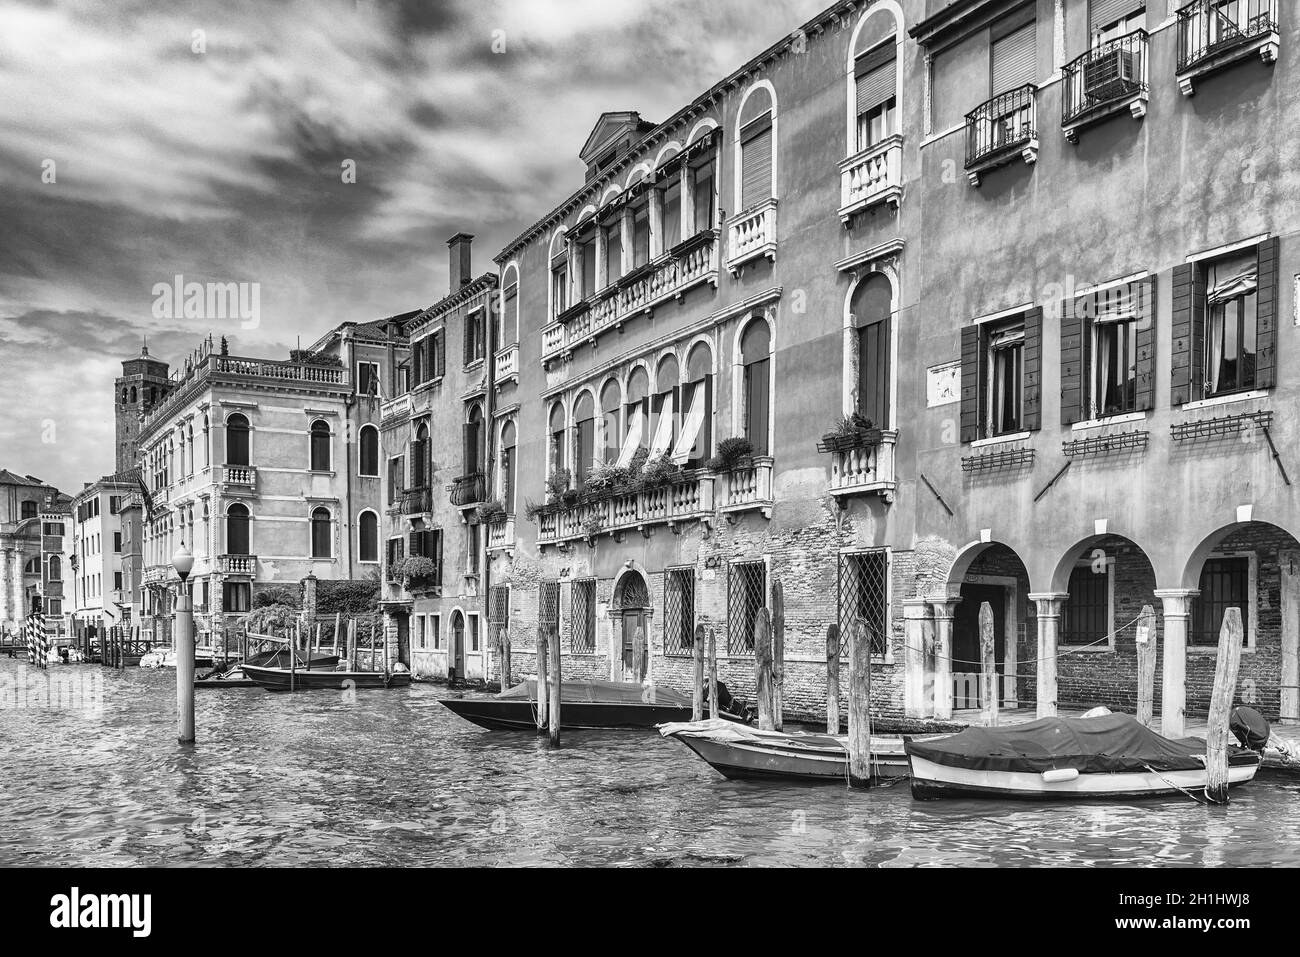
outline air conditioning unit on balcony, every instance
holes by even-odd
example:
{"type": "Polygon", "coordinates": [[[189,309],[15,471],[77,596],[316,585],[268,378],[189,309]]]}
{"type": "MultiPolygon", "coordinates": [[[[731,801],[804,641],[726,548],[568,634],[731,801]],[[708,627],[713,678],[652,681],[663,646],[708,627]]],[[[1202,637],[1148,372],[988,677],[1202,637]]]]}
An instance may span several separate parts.
{"type": "Polygon", "coordinates": [[[1122,95],[1132,89],[1135,84],[1140,83],[1140,63],[1133,51],[1116,47],[1085,62],[1083,71],[1085,91],[1089,99],[1103,101],[1122,95]]]}

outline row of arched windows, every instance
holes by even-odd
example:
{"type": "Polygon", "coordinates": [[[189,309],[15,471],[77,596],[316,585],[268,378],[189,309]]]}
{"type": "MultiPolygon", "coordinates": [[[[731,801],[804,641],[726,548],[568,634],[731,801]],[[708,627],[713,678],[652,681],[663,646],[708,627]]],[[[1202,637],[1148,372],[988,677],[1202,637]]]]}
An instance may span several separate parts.
{"type": "MultiPolygon", "coordinates": [[[[245,504],[236,502],[230,505],[226,512],[226,553],[233,555],[252,555],[250,530],[251,512],[245,504]]],[[[318,506],[310,513],[310,554],[313,559],[329,559],[334,557],[333,538],[333,516],[330,510],[323,506],[318,506]]],[[[358,559],[362,562],[375,562],[379,560],[378,547],[378,518],[375,512],[367,510],[360,513],[357,524],[358,532],[358,559]]]]}
{"type": "MultiPolygon", "coordinates": [[[[250,423],[243,413],[233,413],[226,419],[226,464],[232,466],[251,466],[250,423]]],[[[309,468],[313,471],[332,471],[332,433],[328,423],[318,419],[313,422],[309,431],[309,468]]],[[[360,428],[358,439],[358,471],[361,476],[378,477],[379,473],[380,446],[378,429],[368,423],[360,428]]]]}

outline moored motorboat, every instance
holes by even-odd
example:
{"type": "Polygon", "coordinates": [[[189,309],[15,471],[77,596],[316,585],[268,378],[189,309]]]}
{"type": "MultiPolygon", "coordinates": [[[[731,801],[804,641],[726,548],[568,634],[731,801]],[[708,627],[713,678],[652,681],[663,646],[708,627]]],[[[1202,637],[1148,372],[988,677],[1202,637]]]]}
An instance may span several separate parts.
{"type": "Polygon", "coordinates": [[[235,688],[258,687],[258,683],[244,674],[242,665],[234,665],[225,669],[215,669],[194,681],[194,688],[235,688]]]}
{"type": "MultiPolygon", "coordinates": [[[[680,741],[726,778],[733,779],[778,779],[814,783],[844,783],[848,777],[848,737],[814,733],[765,731],[721,719],[666,724],[659,727],[662,736],[680,741]]],[[[874,777],[893,778],[906,776],[908,767],[902,738],[873,737],[871,745],[871,770],[874,777]]]]}
{"type": "MultiPolygon", "coordinates": [[[[670,688],[655,685],[593,680],[563,680],[561,690],[561,728],[567,730],[639,728],[651,728],[661,723],[689,720],[692,712],[692,698],[670,688]]],[[[439,701],[459,716],[479,726],[493,730],[535,730],[537,682],[531,678],[496,696],[484,698],[466,697],[444,698],[439,701]]]]}
{"type": "MultiPolygon", "coordinates": [[[[973,727],[945,738],[905,742],[911,772],[913,797],[924,799],[948,797],[988,797],[1035,800],[1128,798],[1203,791],[1207,783],[1206,742],[1197,738],[1170,740],[1145,727],[1131,715],[1111,714],[1085,718],[1046,718],[1001,728],[973,727]]],[[[1244,748],[1228,748],[1228,784],[1237,785],[1253,779],[1261,761],[1259,754],[1244,748]]]]}

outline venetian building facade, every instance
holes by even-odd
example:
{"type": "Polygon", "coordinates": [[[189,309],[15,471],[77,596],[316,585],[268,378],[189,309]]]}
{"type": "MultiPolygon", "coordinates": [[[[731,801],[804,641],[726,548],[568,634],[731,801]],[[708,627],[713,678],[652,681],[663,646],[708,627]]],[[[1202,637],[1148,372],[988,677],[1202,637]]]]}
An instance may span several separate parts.
{"type": "MultiPolygon", "coordinates": [[[[90,628],[97,636],[106,628],[131,623],[133,603],[129,582],[139,575],[139,567],[132,568],[128,543],[132,533],[130,523],[132,514],[126,504],[138,494],[138,473],[132,468],[88,485],[71,500],[69,513],[66,517],[67,574],[63,583],[61,609],[67,631],[77,635],[90,628]]],[[[54,613],[47,597],[47,614],[54,613]]]]}
{"type": "Polygon", "coordinates": [[[288,361],[239,357],[205,343],[173,378],[167,396],[146,417],[138,430],[144,509],[141,550],[144,636],[163,641],[169,635],[173,601],[179,582],[170,560],[182,541],[194,552],[196,562],[190,577],[199,642],[221,641],[229,621],[250,611],[255,593],[270,584],[296,587],[303,578],[360,579],[378,576],[380,488],[373,466],[377,456],[379,409],[406,351],[400,329],[404,315],[369,323],[346,323],[288,361]]]}
{"type": "MultiPolygon", "coordinates": [[[[49,566],[43,534],[44,521],[56,523],[67,500],[56,488],[33,476],[22,475],[0,468],[0,627],[8,633],[18,632],[24,618],[31,610],[32,596],[44,593],[45,577],[49,566]]],[[[55,564],[55,575],[61,574],[61,561],[55,564]]]]}
{"type": "Polygon", "coordinates": [[[1061,704],[1133,706],[1138,612],[1151,603],[1161,652],[1157,699],[1168,732],[1207,704],[1219,623],[1227,607],[1242,607],[1248,637],[1238,696],[1282,717],[1296,716],[1297,506],[1291,482],[1296,379],[1284,360],[1295,339],[1295,145],[1267,133],[1296,125],[1295,29],[1277,3],[1180,5],[1042,0],[965,1],[837,3],[657,126],[632,113],[605,114],[582,151],[587,181],[500,253],[502,289],[517,288],[519,402],[508,460],[498,442],[490,475],[507,461],[517,477],[504,500],[513,544],[488,560],[495,588],[506,587],[517,673],[529,670],[538,622],[558,625],[566,674],[620,679],[644,676],[686,687],[695,624],[717,630],[721,675],[736,691],[753,692],[752,622],[779,577],[786,601],[786,708],[814,715],[823,709],[827,626],[865,619],[873,643],[875,705],[885,713],[944,716],[979,704],[974,646],[980,604],[994,609],[1001,704],[1052,713],[1061,704]],[[649,640],[645,660],[632,660],[638,631],[649,640]]]}

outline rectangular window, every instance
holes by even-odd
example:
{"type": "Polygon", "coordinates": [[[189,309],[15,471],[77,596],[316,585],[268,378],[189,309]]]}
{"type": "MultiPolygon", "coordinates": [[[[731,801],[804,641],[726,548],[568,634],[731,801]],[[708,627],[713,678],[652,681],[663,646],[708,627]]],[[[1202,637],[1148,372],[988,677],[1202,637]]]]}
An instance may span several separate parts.
{"type": "Polygon", "coordinates": [[[649,209],[648,203],[643,203],[633,209],[632,214],[632,268],[638,268],[647,264],[650,258],[650,232],[649,209]]]}
{"type": "Polygon", "coordinates": [[[991,49],[991,95],[996,96],[1036,81],[1036,22],[1032,19],[1023,24],[1023,15],[1016,14],[994,28],[991,49]]]}
{"type": "Polygon", "coordinates": [[[754,626],[759,609],[766,605],[766,567],[763,561],[734,562],[729,566],[727,587],[728,653],[732,655],[751,654],[754,648],[754,626]]]}
{"type": "Polygon", "coordinates": [[[560,615],[560,590],[558,581],[544,581],[539,584],[539,625],[553,629],[555,634],[558,634],[560,615]]]}
{"type": "Polygon", "coordinates": [[[1251,390],[1256,387],[1258,316],[1258,262],[1256,249],[1206,263],[1205,272],[1204,384],[1206,397],[1251,390]]]}
{"type": "Polygon", "coordinates": [[[480,524],[469,524],[467,528],[467,575],[477,575],[480,570],[480,524]]]}
{"type": "Polygon", "coordinates": [[[552,268],[553,319],[565,311],[568,307],[568,291],[569,279],[567,262],[561,261],[552,268]]]}
{"type": "Polygon", "coordinates": [[[46,612],[47,616],[62,616],[62,606],[61,599],[49,598],[46,603],[46,612]]]}
{"type": "Polygon", "coordinates": [[[671,181],[660,190],[661,220],[661,251],[670,250],[682,241],[681,231],[682,219],[681,186],[680,176],[674,175],[671,181]]]}
{"type": "Polygon", "coordinates": [[[857,553],[842,553],[839,557],[838,592],[838,613],[842,647],[847,648],[848,632],[859,619],[865,623],[872,656],[884,658],[888,651],[888,637],[890,628],[889,583],[890,564],[888,551],[881,549],[857,553]]]}
{"type": "Polygon", "coordinates": [[[119,532],[113,532],[113,551],[119,554],[122,550],[122,534],[119,532]]]}
{"type": "Polygon", "coordinates": [[[597,261],[595,236],[591,236],[577,244],[581,268],[581,278],[580,293],[583,300],[588,300],[593,296],[596,290],[596,265],[597,261]]]}
{"type": "Polygon", "coordinates": [[[404,457],[398,457],[389,459],[388,490],[388,501],[390,505],[398,503],[405,489],[405,464],[404,457]]]}
{"type": "Polygon", "coordinates": [[[1018,320],[1013,323],[991,328],[987,334],[987,362],[985,376],[985,435],[991,437],[1021,431],[1023,421],[1023,379],[1025,328],[1023,322],[1018,320]]]}
{"type": "Polygon", "coordinates": [[[119,571],[113,573],[114,587],[115,590],[121,590],[123,587],[123,573],[119,571]]]}
{"type": "Polygon", "coordinates": [[[1132,0],[1091,0],[1089,21],[1094,47],[1099,46],[1123,36],[1143,27],[1145,20],[1145,4],[1132,0]]]}
{"type": "Polygon", "coordinates": [[[1108,638],[1112,629],[1110,621],[1110,576],[1112,567],[1108,562],[1102,571],[1096,571],[1090,563],[1073,568],[1068,584],[1068,598],[1065,604],[1060,637],[1062,644],[1079,645],[1109,646],[1108,638]]]}
{"type": "Polygon", "coordinates": [[[65,532],[63,523],[44,522],[43,525],[43,535],[50,536],[63,536],[65,532]]]}
{"type": "Polygon", "coordinates": [[[476,653],[480,651],[479,616],[477,613],[472,613],[467,616],[467,625],[469,633],[470,643],[470,651],[476,653]]]}
{"type": "Polygon", "coordinates": [[[622,257],[622,234],[621,221],[616,220],[615,222],[602,227],[605,245],[606,261],[606,285],[619,281],[623,274],[622,257]]]}
{"type": "Polygon", "coordinates": [[[250,610],[251,604],[251,584],[247,582],[232,582],[228,581],[223,583],[223,610],[229,612],[246,612],[250,610]]]}
{"type": "Polygon", "coordinates": [[[440,616],[435,614],[428,616],[429,633],[428,632],[433,650],[441,650],[441,644],[440,616]]]}
{"type": "Polygon", "coordinates": [[[375,362],[357,362],[357,393],[361,395],[378,396],[380,391],[379,372],[379,364],[375,362]]]}
{"type": "Polygon", "coordinates": [[[109,500],[110,510],[110,514],[117,514],[121,511],[122,503],[122,496],[110,496],[109,500]]]}
{"type": "Polygon", "coordinates": [[[773,145],[771,115],[767,114],[749,123],[741,132],[741,211],[746,211],[773,196],[772,171],[772,157],[773,145]]]}
{"type": "Polygon", "coordinates": [[[1089,385],[1092,398],[1092,418],[1120,414],[1137,410],[1137,324],[1135,318],[1112,318],[1103,316],[1093,320],[1092,369],[1089,385]]]}
{"type": "Polygon", "coordinates": [[[486,323],[484,310],[476,309],[467,316],[465,321],[464,358],[464,365],[468,366],[475,362],[483,359],[485,354],[486,323]]]}
{"type": "Polygon", "coordinates": [[[695,614],[695,577],[694,568],[667,569],[664,582],[664,646],[666,655],[692,655],[694,648],[695,614]]]}
{"type": "Polygon", "coordinates": [[[1199,583],[1199,595],[1193,599],[1191,609],[1191,645],[1203,647],[1217,647],[1226,610],[1233,607],[1240,609],[1243,628],[1243,645],[1249,645],[1250,621],[1249,580],[1250,558],[1244,557],[1213,558],[1206,561],[1202,570],[1199,583]]]}
{"type": "Polygon", "coordinates": [[[585,579],[572,582],[571,603],[572,646],[575,653],[592,653],[595,649],[596,625],[596,579],[585,579]]]}
{"type": "Polygon", "coordinates": [[[416,648],[422,650],[426,647],[425,620],[423,616],[416,615],[414,618],[414,640],[416,648]]]}
{"type": "Polygon", "coordinates": [[[691,172],[694,207],[693,212],[694,228],[693,232],[697,234],[714,228],[716,221],[715,175],[716,161],[711,155],[706,161],[692,167],[691,172]]]}
{"type": "Polygon", "coordinates": [[[859,151],[868,149],[894,133],[897,128],[896,89],[897,77],[895,45],[891,40],[858,56],[855,66],[857,133],[857,147],[859,151]]]}

